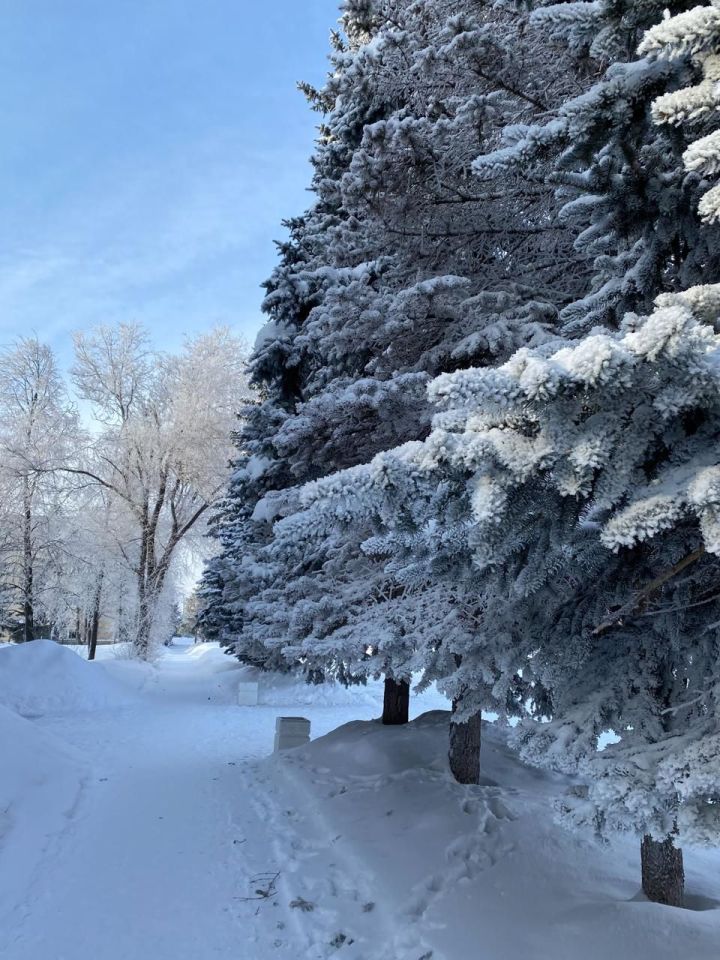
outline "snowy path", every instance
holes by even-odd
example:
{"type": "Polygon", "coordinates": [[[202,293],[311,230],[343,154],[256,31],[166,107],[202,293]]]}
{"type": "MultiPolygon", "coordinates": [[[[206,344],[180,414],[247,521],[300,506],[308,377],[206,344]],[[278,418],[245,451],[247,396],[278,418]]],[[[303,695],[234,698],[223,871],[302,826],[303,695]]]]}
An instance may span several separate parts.
{"type": "MultiPolygon", "coordinates": [[[[240,708],[229,702],[229,685],[220,686],[217,659],[204,668],[192,652],[181,649],[164,657],[155,683],[132,709],[102,712],[90,716],[41,721],[84,753],[92,772],[63,834],[50,847],[11,917],[0,926],[0,956],[5,960],[210,960],[215,957],[260,960],[266,956],[294,955],[286,936],[267,943],[267,923],[256,921],[256,905],[242,900],[252,888],[251,877],[278,868],[279,851],[263,809],[262,786],[246,761],[271,752],[274,717],[283,711],[277,707],[240,708]]],[[[297,709],[312,717],[315,732],[325,732],[348,718],[347,706],[297,709]]],[[[373,715],[367,704],[361,713],[373,715]]]]}
{"type": "MultiPolygon", "coordinates": [[[[279,676],[265,678],[261,706],[239,707],[234,701],[242,668],[212,646],[169,649],[155,668],[118,659],[88,666],[66,649],[41,641],[9,652],[0,649],[0,745],[6,765],[0,765],[0,960],[466,960],[677,960],[717,960],[720,937],[720,860],[717,851],[686,850],[689,911],[662,907],[639,898],[638,845],[632,838],[606,846],[557,826],[552,817],[553,801],[567,787],[563,780],[522,766],[508,748],[502,731],[487,725],[483,734],[483,783],[473,787],[458,786],[447,772],[447,713],[431,713],[402,728],[360,722],[378,714],[380,690],[310,688],[279,676]],[[269,763],[276,715],[291,713],[311,718],[314,741],[309,747],[275,756],[269,763]]],[[[436,693],[413,697],[413,714],[443,705],[436,693]]]]}

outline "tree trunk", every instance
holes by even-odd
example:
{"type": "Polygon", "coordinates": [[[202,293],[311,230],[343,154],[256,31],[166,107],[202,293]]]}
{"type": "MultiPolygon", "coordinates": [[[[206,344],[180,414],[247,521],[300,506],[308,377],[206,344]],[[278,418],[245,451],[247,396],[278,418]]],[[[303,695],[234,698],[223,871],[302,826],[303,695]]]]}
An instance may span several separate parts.
{"type": "Polygon", "coordinates": [[[399,681],[386,677],[384,685],[384,697],[382,723],[386,725],[398,725],[407,723],[409,719],[409,683],[403,680],[399,681]]]}
{"type": "Polygon", "coordinates": [[[136,654],[144,660],[149,657],[152,628],[156,615],[158,603],[162,595],[165,580],[169,567],[169,558],[156,564],[154,557],[154,541],[149,539],[146,534],[141,551],[141,566],[138,572],[138,620],[133,644],[136,654]]]}
{"type": "Polygon", "coordinates": [[[104,575],[102,570],[99,575],[93,600],[93,609],[89,634],[88,651],[88,661],[95,660],[98,639],[101,607],[102,586],[104,575]]]}
{"type": "Polygon", "coordinates": [[[151,635],[158,602],[162,587],[159,591],[155,584],[149,584],[145,581],[140,581],[139,586],[138,619],[133,644],[135,652],[141,659],[147,659],[150,653],[151,635]]]}
{"type": "Polygon", "coordinates": [[[684,874],[682,849],[674,847],[672,835],[661,841],[657,841],[647,834],[642,840],[641,850],[642,888],[649,900],[663,904],[681,907],[684,902],[684,874]]]}
{"type": "Polygon", "coordinates": [[[88,647],[88,661],[92,661],[95,659],[96,653],[99,629],[99,612],[94,612],[92,620],[91,628],[88,647]]]}
{"type": "MultiPolygon", "coordinates": [[[[464,722],[458,724],[451,719],[449,741],[449,763],[451,771],[457,782],[464,784],[478,784],[480,775],[481,723],[481,714],[479,711],[464,722]]],[[[453,700],[452,709],[454,715],[458,706],[458,700],[453,700]]]]}
{"type": "Polygon", "coordinates": [[[146,531],[143,537],[141,566],[138,572],[138,616],[133,645],[135,653],[142,659],[147,659],[149,653],[152,615],[154,611],[150,593],[151,589],[148,580],[147,570],[148,560],[148,547],[146,531]]]}
{"type": "Polygon", "coordinates": [[[34,611],[32,601],[26,598],[23,604],[23,618],[24,622],[23,627],[23,642],[28,642],[34,639],[34,611]]]}
{"type": "Polygon", "coordinates": [[[33,595],[34,587],[33,580],[34,576],[33,565],[32,538],[32,502],[28,477],[24,477],[23,501],[24,512],[23,523],[23,642],[34,640],[34,606],[33,595]]]}
{"type": "Polygon", "coordinates": [[[139,601],[138,619],[136,631],[133,644],[136,654],[143,659],[147,659],[149,653],[151,624],[150,619],[150,605],[146,595],[142,594],[139,601]]]}

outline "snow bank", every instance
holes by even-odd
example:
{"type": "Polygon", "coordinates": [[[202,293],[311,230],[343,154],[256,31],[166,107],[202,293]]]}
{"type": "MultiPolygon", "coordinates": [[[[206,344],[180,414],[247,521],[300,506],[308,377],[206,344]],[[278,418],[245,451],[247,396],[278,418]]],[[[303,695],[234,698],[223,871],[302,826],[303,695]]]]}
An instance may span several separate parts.
{"type": "Polygon", "coordinates": [[[10,646],[0,651],[0,704],[27,718],[83,712],[128,706],[132,701],[129,691],[106,671],[103,664],[87,663],[70,650],[50,640],[37,640],[29,643],[10,646]]]}
{"type": "Polygon", "coordinates": [[[446,757],[449,714],[438,710],[402,727],[384,727],[376,722],[352,722],[302,748],[278,755],[259,765],[266,786],[265,815],[278,828],[277,862],[266,863],[265,870],[279,869],[278,900],[288,906],[286,924],[294,924],[317,953],[336,942],[348,945],[347,955],[378,960],[484,957],[494,960],[670,960],[685,956],[698,960],[717,960],[720,937],[720,854],[716,851],[685,850],[689,911],[649,904],[639,893],[639,843],[633,839],[603,846],[554,823],[552,806],[569,782],[522,765],[506,745],[502,730],[484,723],[481,786],[460,786],[450,778],[446,757]]]}
{"type": "Polygon", "coordinates": [[[0,706],[0,911],[9,910],[23,891],[31,887],[36,865],[54,837],[64,829],[72,817],[86,772],[83,762],[73,751],[31,721],[24,719],[5,707],[0,706]]]}

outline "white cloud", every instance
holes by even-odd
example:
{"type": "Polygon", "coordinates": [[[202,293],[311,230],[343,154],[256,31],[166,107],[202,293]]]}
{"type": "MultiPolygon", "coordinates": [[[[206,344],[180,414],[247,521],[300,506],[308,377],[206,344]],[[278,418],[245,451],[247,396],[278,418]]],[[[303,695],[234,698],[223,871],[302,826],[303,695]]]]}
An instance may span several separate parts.
{"type": "Polygon", "coordinates": [[[281,235],[280,219],[296,211],[310,171],[302,156],[253,151],[233,136],[220,136],[149,164],[130,160],[109,166],[78,194],[68,194],[34,224],[24,224],[24,245],[0,258],[0,331],[9,337],[31,328],[60,344],[69,331],[103,321],[132,318],[147,322],[159,340],[219,321],[239,324],[250,336],[260,325],[261,283],[275,262],[273,239],[281,235]]]}

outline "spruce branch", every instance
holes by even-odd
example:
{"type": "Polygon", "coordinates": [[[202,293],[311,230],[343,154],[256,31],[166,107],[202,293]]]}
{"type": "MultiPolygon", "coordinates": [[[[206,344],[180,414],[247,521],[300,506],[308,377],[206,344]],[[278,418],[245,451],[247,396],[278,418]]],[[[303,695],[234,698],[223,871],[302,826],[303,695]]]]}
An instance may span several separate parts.
{"type": "Polygon", "coordinates": [[[591,632],[595,636],[600,635],[619,623],[624,618],[636,614],[652,596],[656,592],[677,575],[703,557],[706,553],[705,548],[702,544],[672,567],[666,570],[648,584],[641,590],[634,594],[632,598],[611,614],[591,632]]]}

